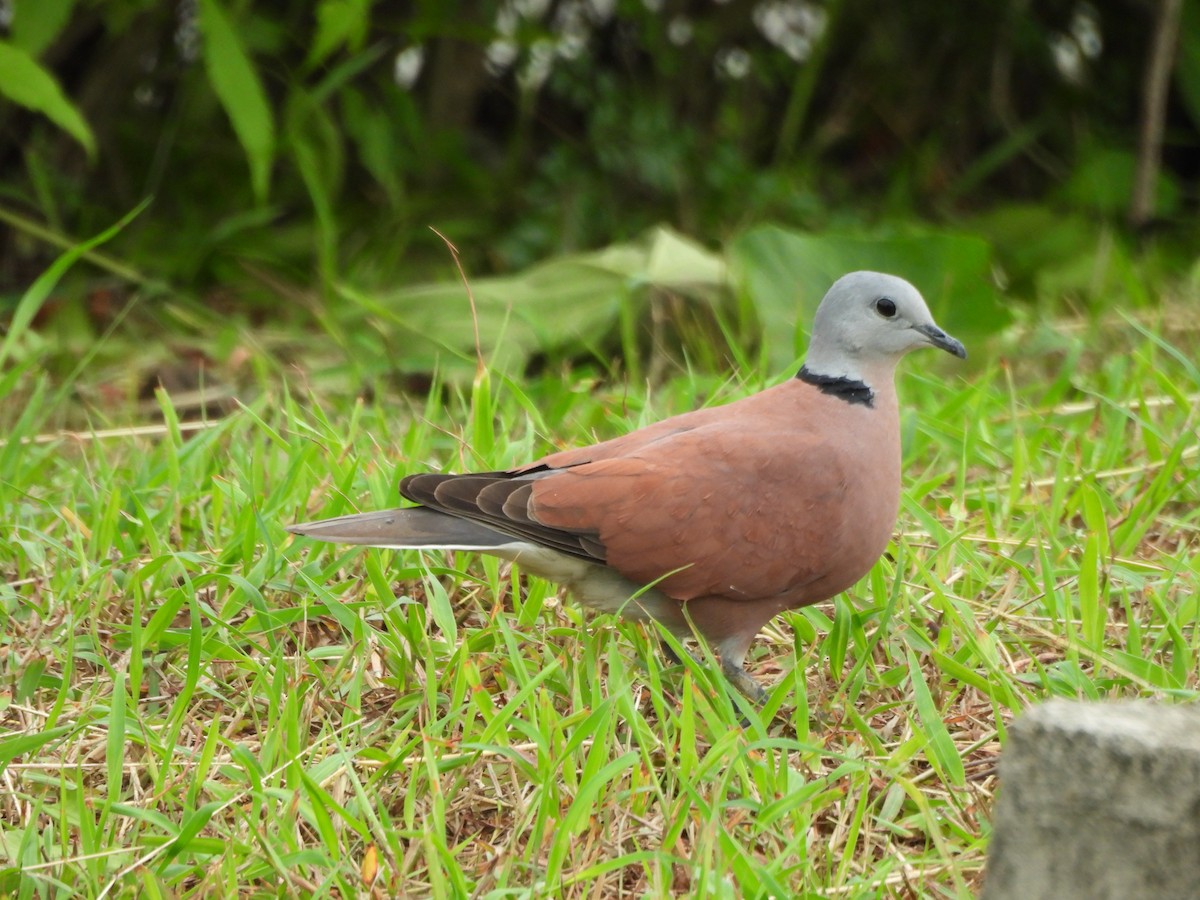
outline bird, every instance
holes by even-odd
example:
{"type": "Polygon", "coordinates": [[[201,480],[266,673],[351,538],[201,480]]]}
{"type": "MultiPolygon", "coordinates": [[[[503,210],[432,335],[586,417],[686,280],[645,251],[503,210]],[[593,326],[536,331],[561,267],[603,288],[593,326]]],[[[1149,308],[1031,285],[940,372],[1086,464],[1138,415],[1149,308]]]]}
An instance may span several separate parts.
{"type": "Polygon", "coordinates": [[[563,587],[584,606],[635,621],[655,620],[681,641],[700,636],[715,650],[726,679],[751,700],[762,702],[767,693],[743,665],[758,632],[778,614],[829,599],[856,584],[883,554],[896,526],[901,490],[901,449],[895,371],[900,358],[915,349],[933,346],[965,360],[965,346],[937,326],[919,290],[901,277],[860,270],[836,279],[817,307],[803,364],[795,376],[736,401],[682,413],[594,445],[562,450],[510,470],[457,474],[420,472],[402,478],[398,493],[415,505],[291,525],[288,532],[320,541],[395,549],[474,551],[500,557],[563,587]]]}

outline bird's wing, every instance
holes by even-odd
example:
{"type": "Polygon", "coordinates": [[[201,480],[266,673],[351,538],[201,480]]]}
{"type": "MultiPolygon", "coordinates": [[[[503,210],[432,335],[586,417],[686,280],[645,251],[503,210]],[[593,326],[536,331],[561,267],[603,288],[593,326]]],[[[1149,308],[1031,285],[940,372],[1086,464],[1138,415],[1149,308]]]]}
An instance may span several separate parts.
{"type": "Polygon", "coordinates": [[[843,455],[829,443],[788,433],[759,432],[750,439],[738,430],[715,427],[692,430],[618,458],[601,460],[562,470],[531,483],[525,515],[540,525],[566,533],[585,533],[607,564],[635,583],[656,583],[659,590],[682,601],[705,596],[758,599],[772,597],[824,577],[840,557],[836,547],[854,511],[846,506],[850,475],[843,455]]]}
{"type": "Polygon", "coordinates": [[[530,504],[533,484],[556,474],[561,470],[545,470],[530,474],[503,472],[460,474],[423,473],[407,476],[401,481],[400,492],[405,497],[443,515],[460,518],[484,525],[517,538],[592,562],[604,563],[604,548],[598,544],[595,532],[590,528],[570,529],[545,524],[531,515],[530,504]]]}

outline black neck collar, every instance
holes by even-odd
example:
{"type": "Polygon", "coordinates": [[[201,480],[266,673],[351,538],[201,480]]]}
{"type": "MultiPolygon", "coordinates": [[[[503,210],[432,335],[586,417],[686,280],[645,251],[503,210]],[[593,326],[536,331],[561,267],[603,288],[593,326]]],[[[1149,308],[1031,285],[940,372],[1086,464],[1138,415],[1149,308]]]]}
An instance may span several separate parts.
{"type": "Polygon", "coordinates": [[[802,366],[796,377],[801,380],[816,387],[823,393],[831,395],[851,404],[861,404],[869,407],[873,406],[874,393],[864,381],[852,379],[844,376],[836,376],[817,374],[809,370],[806,366],[802,366]]]}

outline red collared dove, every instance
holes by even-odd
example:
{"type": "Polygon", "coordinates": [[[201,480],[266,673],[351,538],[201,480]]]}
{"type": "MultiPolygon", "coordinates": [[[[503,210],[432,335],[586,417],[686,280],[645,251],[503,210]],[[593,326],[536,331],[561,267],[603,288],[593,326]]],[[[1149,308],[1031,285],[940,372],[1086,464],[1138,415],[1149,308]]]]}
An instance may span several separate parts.
{"type": "Polygon", "coordinates": [[[900,277],[859,271],[840,278],[829,290],[817,310],[805,363],[795,378],[727,405],[688,412],[592,446],[558,452],[510,471],[469,474],[412,474],[400,481],[400,495],[420,505],[293,525],[287,530],[316,540],[390,548],[474,550],[517,562],[527,571],[565,586],[584,606],[634,619],[654,618],[682,640],[698,632],[718,651],[725,676],[746,695],[760,700],[764,691],[742,666],[751,643],[762,626],[779,613],[825,600],[857,583],[883,553],[895,526],[900,496],[900,438],[894,372],[899,359],[910,350],[933,346],[965,359],[965,347],[937,326],[919,292],[900,277]]]}

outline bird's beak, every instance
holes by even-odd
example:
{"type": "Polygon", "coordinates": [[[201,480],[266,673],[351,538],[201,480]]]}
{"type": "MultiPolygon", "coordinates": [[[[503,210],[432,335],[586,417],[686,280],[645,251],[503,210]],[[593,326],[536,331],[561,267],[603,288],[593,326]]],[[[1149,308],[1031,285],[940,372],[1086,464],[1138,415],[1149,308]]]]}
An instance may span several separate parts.
{"type": "Polygon", "coordinates": [[[942,349],[961,359],[966,359],[967,353],[963,344],[958,340],[950,336],[933,324],[915,326],[915,330],[924,335],[932,346],[942,349]]]}

